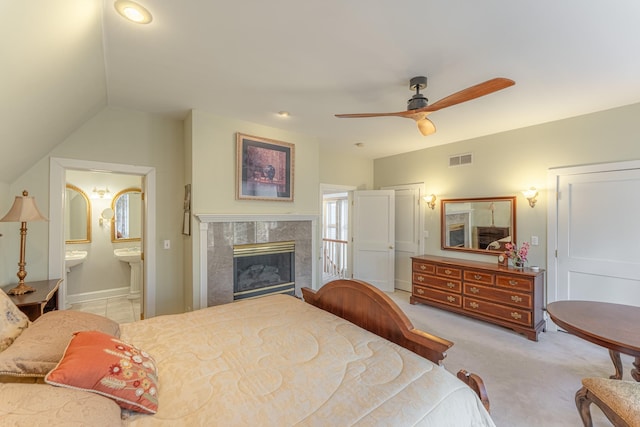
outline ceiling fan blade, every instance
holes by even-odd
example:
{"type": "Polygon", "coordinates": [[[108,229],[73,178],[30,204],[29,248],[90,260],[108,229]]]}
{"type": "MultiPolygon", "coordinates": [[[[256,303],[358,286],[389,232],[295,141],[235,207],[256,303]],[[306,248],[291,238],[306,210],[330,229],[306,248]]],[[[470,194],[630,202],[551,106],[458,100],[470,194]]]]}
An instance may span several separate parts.
{"type": "Polygon", "coordinates": [[[416,121],[418,128],[420,132],[423,136],[427,136],[436,132],[436,128],[433,122],[427,118],[425,116],[424,118],[416,121]]]}
{"type": "Polygon", "coordinates": [[[413,111],[401,111],[403,112],[381,113],[367,113],[345,114],[335,114],[336,117],[341,118],[358,118],[377,117],[392,116],[396,116],[405,117],[413,113],[413,111]]]}
{"type": "Polygon", "coordinates": [[[420,109],[415,111],[424,111],[433,112],[441,109],[484,96],[511,86],[515,84],[513,80],[505,78],[495,78],[485,82],[469,87],[444,98],[426,107],[420,109]]]}

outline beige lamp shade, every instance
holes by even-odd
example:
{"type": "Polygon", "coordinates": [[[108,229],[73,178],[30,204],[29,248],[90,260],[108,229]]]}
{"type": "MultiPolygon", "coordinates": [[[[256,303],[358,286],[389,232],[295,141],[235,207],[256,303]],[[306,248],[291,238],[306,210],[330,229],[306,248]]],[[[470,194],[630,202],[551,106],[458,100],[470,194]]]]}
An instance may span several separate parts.
{"type": "Polygon", "coordinates": [[[37,206],[34,197],[28,196],[28,192],[23,190],[23,196],[16,196],[13,206],[10,210],[0,221],[1,222],[21,222],[44,221],[48,221],[48,219],[42,215],[37,206]]]}
{"type": "Polygon", "coordinates": [[[19,269],[17,275],[19,281],[18,286],[8,291],[8,294],[15,295],[19,295],[34,291],[35,289],[25,284],[24,280],[27,274],[25,267],[25,253],[27,229],[27,222],[38,221],[49,221],[41,213],[37,207],[34,197],[28,196],[28,193],[25,189],[22,196],[17,196],[11,209],[0,221],[1,222],[21,222],[20,234],[21,238],[20,245],[20,252],[19,269]]]}

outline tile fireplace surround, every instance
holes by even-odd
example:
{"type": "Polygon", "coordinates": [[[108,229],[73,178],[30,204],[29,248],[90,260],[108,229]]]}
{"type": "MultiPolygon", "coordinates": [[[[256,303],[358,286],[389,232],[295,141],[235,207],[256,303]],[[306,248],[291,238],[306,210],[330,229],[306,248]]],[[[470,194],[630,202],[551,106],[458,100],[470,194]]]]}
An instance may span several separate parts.
{"type": "Polygon", "coordinates": [[[233,302],[233,246],[241,244],[264,243],[282,241],[295,241],[295,283],[296,295],[300,296],[302,287],[313,287],[315,270],[314,265],[317,216],[311,215],[298,215],[292,214],[270,215],[227,215],[201,214],[196,216],[200,222],[200,267],[201,301],[206,301],[206,307],[233,302]]]}

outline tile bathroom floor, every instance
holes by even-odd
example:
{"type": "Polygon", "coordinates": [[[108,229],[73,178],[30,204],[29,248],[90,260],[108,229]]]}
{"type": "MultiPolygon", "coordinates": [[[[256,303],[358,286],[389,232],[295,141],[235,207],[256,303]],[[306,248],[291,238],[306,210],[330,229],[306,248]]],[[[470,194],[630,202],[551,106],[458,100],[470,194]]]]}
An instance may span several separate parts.
{"type": "Polygon", "coordinates": [[[130,299],[125,296],[105,299],[72,304],[70,309],[80,311],[101,315],[111,319],[119,323],[128,323],[136,320],[140,320],[140,299],[130,299]]]}

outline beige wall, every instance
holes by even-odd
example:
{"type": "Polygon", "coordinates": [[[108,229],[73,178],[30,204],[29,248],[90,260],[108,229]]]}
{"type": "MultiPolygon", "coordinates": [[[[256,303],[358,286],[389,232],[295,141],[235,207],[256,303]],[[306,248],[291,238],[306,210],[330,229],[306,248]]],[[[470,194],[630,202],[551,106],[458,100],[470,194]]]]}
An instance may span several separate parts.
{"type": "MultiPolygon", "coordinates": [[[[540,245],[531,249],[530,265],[546,266],[547,202],[547,170],[556,167],[640,159],[640,145],[637,140],[637,119],[640,115],[640,103],[624,107],[488,136],[376,160],[374,164],[374,187],[420,182],[424,182],[427,194],[435,193],[439,199],[446,198],[500,196],[517,195],[517,237],[519,242],[529,241],[532,235],[538,236],[540,245]],[[473,153],[474,165],[448,168],[448,157],[463,153],[473,153]],[[535,208],[530,208],[521,191],[532,186],[541,190],[535,208]]],[[[490,261],[496,258],[479,255],[469,255],[440,250],[440,207],[438,203],[435,210],[426,209],[425,229],[430,234],[426,241],[426,253],[490,261]]]]}
{"type": "MultiPolygon", "coordinates": [[[[194,214],[257,214],[274,213],[319,214],[319,145],[315,139],[307,136],[243,121],[219,117],[202,111],[194,110],[191,114],[191,155],[192,209],[194,214]],[[287,202],[244,200],[235,200],[236,166],[236,136],[237,132],[295,144],[294,175],[294,202],[287,202]]],[[[195,307],[199,306],[199,251],[198,222],[194,219],[194,232],[191,239],[193,284],[193,303],[195,307]]]]}
{"type": "MultiPolygon", "coordinates": [[[[55,157],[154,167],[156,171],[157,194],[156,231],[157,278],[156,289],[156,314],[181,312],[183,308],[183,288],[182,239],[181,234],[184,173],[183,121],[169,119],[146,113],[112,108],[105,108],[70,135],[47,156],[41,160],[10,185],[10,194],[17,194],[26,187],[36,198],[39,207],[48,217],[49,179],[49,156],[55,157]],[[173,244],[171,250],[162,250],[163,239],[170,239],[173,244]]],[[[34,223],[29,225],[27,248],[27,280],[41,280],[47,278],[48,264],[48,223],[34,223]]],[[[13,265],[18,265],[18,236],[14,232],[4,243],[6,250],[3,257],[5,263],[4,282],[15,281],[13,265]]]]}
{"type": "MultiPolygon", "coordinates": [[[[373,189],[373,161],[359,157],[356,153],[351,153],[349,148],[343,152],[328,149],[320,147],[320,183],[327,184],[355,186],[360,190],[373,189]]],[[[357,148],[352,149],[357,151],[357,148]]]]}

